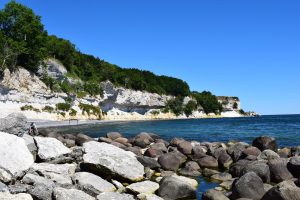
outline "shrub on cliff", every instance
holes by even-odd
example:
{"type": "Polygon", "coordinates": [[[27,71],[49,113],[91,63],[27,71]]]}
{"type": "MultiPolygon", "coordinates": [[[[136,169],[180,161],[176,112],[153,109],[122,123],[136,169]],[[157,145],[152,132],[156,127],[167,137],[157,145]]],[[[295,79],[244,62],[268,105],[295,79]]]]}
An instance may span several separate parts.
{"type": "Polygon", "coordinates": [[[185,113],[188,118],[193,112],[194,111],[197,109],[197,103],[195,101],[191,100],[185,105],[184,109],[184,113],[185,113]]]}
{"type": "Polygon", "coordinates": [[[100,119],[101,119],[102,113],[100,108],[99,107],[88,104],[85,104],[81,103],[80,102],[79,107],[82,111],[82,114],[85,114],[86,113],[89,117],[91,114],[96,116],[100,119]]]}
{"type": "Polygon", "coordinates": [[[192,95],[197,101],[197,104],[202,106],[206,114],[211,113],[219,114],[222,110],[222,106],[218,101],[217,97],[210,92],[206,91],[204,91],[200,93],[198,92],[193,92],[192,95]]]}
{"type": "Polygon", "coordinates": [[[177,116],[178,116],[183,113],[183,98],[181,97],[177,97],[173,99],[171,99],[168,101],[166,103],[164,110],[164,112],[168,112],[169,111],[173,113],[177,116]]]}
{"type": "Polygon", "coordinates": [[[68,103],[60,103],[56,104],[56,109],[60,111],[69,111],[71,107],[72,106],[68,103]]]}
{"type": "Polygon", "coordinates": [[[21,107],[20,106],[21,111],[32,111],[39,112],[41,111],[37,108],[35,108],[31,105],[25,105],[21,107]]]}

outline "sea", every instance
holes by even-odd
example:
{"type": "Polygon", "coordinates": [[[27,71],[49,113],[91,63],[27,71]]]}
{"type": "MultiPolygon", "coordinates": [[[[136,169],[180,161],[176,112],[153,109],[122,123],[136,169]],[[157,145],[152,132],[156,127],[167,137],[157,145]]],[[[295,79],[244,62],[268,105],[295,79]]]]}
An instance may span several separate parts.
{"type": "MultiPolygon", "coordinates": [[[[251,144],[254,138],[264,135],[275,137],[277,140],[279,147],[285,147],[300,146],[300,115],[265,115],[257,117],[227,118],[199,119],[164,120],[143,121],[109,122],[104,123],[64,127],[56,128],[61,131],[69,133],[77,133],[81,132],[95,138],[103,136],[108,132],[116,131],[121,133],[128,138],[133,137],[141,132],[148,132],[157,134],[162,138],[168,141],[175,137],[183,138],[190,141],[194,140],[201,142],[207,141],[214,142],[218,142],[239,141],[246,142],[251,144]]],[[[209,182],[202,177],[198,177],[199,184],[198,193],[198,199],[201,199],[202,192],[219,185],[215,182],[209,182]]]]}

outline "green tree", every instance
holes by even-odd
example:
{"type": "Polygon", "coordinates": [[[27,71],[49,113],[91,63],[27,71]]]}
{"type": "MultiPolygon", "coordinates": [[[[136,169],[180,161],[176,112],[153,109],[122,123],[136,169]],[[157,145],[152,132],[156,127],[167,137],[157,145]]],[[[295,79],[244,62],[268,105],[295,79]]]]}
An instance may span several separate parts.
{"type": "Polygon", "coordinates": [[[23,66],[28,69],[35,72],[40,64],[46,56],[45,39],[47,35],[41,22],[40,17],[35,15],[33,11],[29,8],[25,6],[14,1],[12,1],[6,5],[4,9],[0,11],[0,29],[2,33],[5,37],[8,45],[18,52],[17,60],[17,64],[23,66]]]}
{"type": "Polygon", "coordinates": [[[184,113],[185,113],[188,118],[193,112],[194,111],[197,109],[197,102],[196,102],[192,100],[191,100],[185,105],[184,109],[184,113]]]}
{"type": "Polygon", "coordinates": [[[203,93],[195,92],[193,92],[192,95],[197,101],[197,104],[202,106],[206,114],[211,113],[219,114],[222,110],[222,105],[218,102],[217,97],[210,92],[206,91],[201,92],[203,93]]]}

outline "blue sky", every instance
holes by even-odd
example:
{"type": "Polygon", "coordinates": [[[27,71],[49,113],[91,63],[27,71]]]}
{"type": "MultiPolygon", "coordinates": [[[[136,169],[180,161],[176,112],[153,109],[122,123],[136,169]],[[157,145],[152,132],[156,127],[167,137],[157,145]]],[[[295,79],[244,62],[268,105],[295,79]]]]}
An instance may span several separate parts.
{"type": "MultiPolygon", "coordinates": [[[[192,90],[208,90],[217,95],[225,95],[240,96],[244,110],[254,110],[263,114],[277,114],[300,113],[300,1],[296,0],[227,0],[191,0],[187,1],[177,0],[86,0],[82,1],[66,0],[17,0],[31,8],[40,16],[49,34],[53,34],[70,40],[83,52],[95,55],[105,60],[123,67],[134,67],[148,70],[161,74],[177,77],[183,79],[188,82],[192,90]]],[[[1,8],[9,1],[1,0],[0,4],[1,8]]]]}

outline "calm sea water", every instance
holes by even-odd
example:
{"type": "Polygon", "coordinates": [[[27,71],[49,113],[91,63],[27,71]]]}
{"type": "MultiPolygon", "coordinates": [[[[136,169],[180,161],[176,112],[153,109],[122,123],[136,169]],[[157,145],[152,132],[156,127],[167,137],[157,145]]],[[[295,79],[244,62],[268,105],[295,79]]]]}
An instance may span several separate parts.
{"type": "MultiPolygon", "coordinates": [[[[251,143],[254,138],[263,135],[268,135],[276,138],[280,146],[296,146],[300,145],[300,115],[275,115],[273,116],[265,116],[249,118],[231,118],[209,119],[199,119],[177,120],[156,121],[122,122],[113,122],[101,124],[59,128],[62,131],[72,133],[82,132],[90,136],[95,137],[105,136],[106,132],[116,131],[120,132],[126,137],[132,137],[141,132],[150,132],[158,134],[164,139],[169,140],[175,137],[185,138],[186,140],[207,141],[221,141],[226,142],[230,140],[236,140],[251,143]]],[[[201,193],[218,185],[217,183],[208,182],[202,177],[198,178],[199,183],[198,194],[198,199],[201,199],[201,193]]]]}
{"type": "Polygon", "coordinates": [[[268,135],[276,138],[280,146],[296,146],[300,145],[300,115],[274,115],[272,116],[251,117],[239,118],[200,119],[174,120],[150,121],[120,122],[110,122],[102,124],[75,126],[77,127],[69,127],[59,128],[63,131],[73,133],[82,132],[90,136],[95,137],[105,136],[106,132],[116,131],[120,132],[126,137],[133,137],[141,132],[148,132],[155,133],[161,136],[163,139],[170,140],[175,137],[185,138],[186,140],[207,141],[219,141],[226,142],[230,140],[236,140],[251,143],[254,138],[263,135],[268,135]]]}

